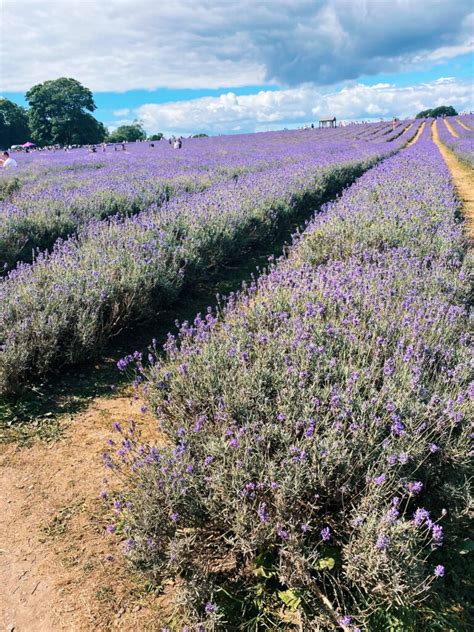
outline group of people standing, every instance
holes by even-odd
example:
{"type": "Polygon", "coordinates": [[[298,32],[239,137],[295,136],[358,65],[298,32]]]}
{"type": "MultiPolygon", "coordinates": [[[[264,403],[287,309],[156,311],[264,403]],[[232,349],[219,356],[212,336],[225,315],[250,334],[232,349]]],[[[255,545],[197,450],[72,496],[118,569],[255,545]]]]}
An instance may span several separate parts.
{"type": "Polygon", "coordinates": [[[182,147],[182,137],[177,138],[173,136],[171,136],[168,142],[169,142],[170,146],[172,144],[174,149],[181,149],[182,147]]]}

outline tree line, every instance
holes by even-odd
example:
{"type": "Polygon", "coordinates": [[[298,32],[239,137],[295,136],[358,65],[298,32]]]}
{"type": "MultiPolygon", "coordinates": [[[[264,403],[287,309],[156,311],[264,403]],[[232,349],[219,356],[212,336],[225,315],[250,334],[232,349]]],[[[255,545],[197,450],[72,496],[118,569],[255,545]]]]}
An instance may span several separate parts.
{"type": "MultiPolygon", "coordinates": [[[[135,121],[131,124],[121,126],[110,134],[106,127],[91,114],[97,108],[91,91],[75,79],[65,77],[54,80],[49,80],[34,86],[24,94],[30,107],[24,108],[5,98],[0,98],[0,148],[7,148],[30,140],[41,146],[52,145],[73,145],[96,144],[104,141],[113,142],[146,140],[146,133],[140,121],[135,121]]],[[[158,134],[153,137],[157,140],[163,135],[158,134]]]]}

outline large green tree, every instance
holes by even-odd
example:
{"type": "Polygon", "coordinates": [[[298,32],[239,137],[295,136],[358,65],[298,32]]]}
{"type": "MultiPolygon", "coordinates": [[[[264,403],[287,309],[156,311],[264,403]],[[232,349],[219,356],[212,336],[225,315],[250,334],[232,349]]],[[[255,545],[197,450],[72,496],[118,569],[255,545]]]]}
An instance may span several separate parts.
{"type": "Polygon", "coordinates": [[[141,122],[135,120],[132,124],[124,125],[120,126],[108,136],[107,140],[110,142],[119,142],[126,141],[133,142],[137,140],[146,140],[146,132],[141,122]]]}
{"type": "Polygon", "coordinates": [[[423,110],[416,115],[416,118],[436,118],[444,116],[442,115],[449,116],[455,116],[459,113],[451,106],[446,106],[442,105],[432,109],[423,110]]]}
{"type": "Polygon", "coordinates": [[[50,80],[32,87],[26,94],[30,107],[28,111],[29,123],[33,138],[41,145],[56,144],[84,144],[101,142],[106,136],[106,128],[89,113],[97,109],[91,91],[76,80],[71,78],[60,78],[55,80],[50,80]]]}
{"type": "Polygon", "coordinates": [[[30,132],[28,124],[28,120],[26,112],[24,108],[5,98],[0,98],[0,149],[6,149],[15,144],[22,144],[29,140],[30,132]]]}

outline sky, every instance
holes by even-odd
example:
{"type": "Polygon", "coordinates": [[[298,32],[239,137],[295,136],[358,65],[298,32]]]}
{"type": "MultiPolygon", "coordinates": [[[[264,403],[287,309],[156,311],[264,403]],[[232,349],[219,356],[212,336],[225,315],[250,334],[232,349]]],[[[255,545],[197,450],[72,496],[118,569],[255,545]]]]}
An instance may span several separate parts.
{"type": "Polygon", "coordinates": [[[32,85],[63,76],[75,78],[93,91],[97,109],[93,114],[110,128],[139,119],[149,133],[186,134],[203,132],[210,134],[252,132],[301,126],[330,115],[345,121],[414,116],[418,111],[446,103],[460,110],[474,110],[474,4],[472,0],[145,0],[0,0],[0,95],[26,106],[24,94],[32,85]]]}

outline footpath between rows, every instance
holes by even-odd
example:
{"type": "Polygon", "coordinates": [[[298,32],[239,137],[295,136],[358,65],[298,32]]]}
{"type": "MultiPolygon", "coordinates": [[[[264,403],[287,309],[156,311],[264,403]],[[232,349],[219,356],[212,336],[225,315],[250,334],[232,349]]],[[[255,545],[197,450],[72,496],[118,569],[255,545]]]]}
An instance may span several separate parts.
{"type": "Polygon", "coordinates": [[[437,125],[437,119],[432,123],[432,137],[433,141],[437,146],[443,157],[451,174],[455,188],[462,203],[463,211],[466,221],[466,231],[470,239],[474,241],[474,170],[460,161],[450,149],[449,149],[441,142],[437,125]]]}

